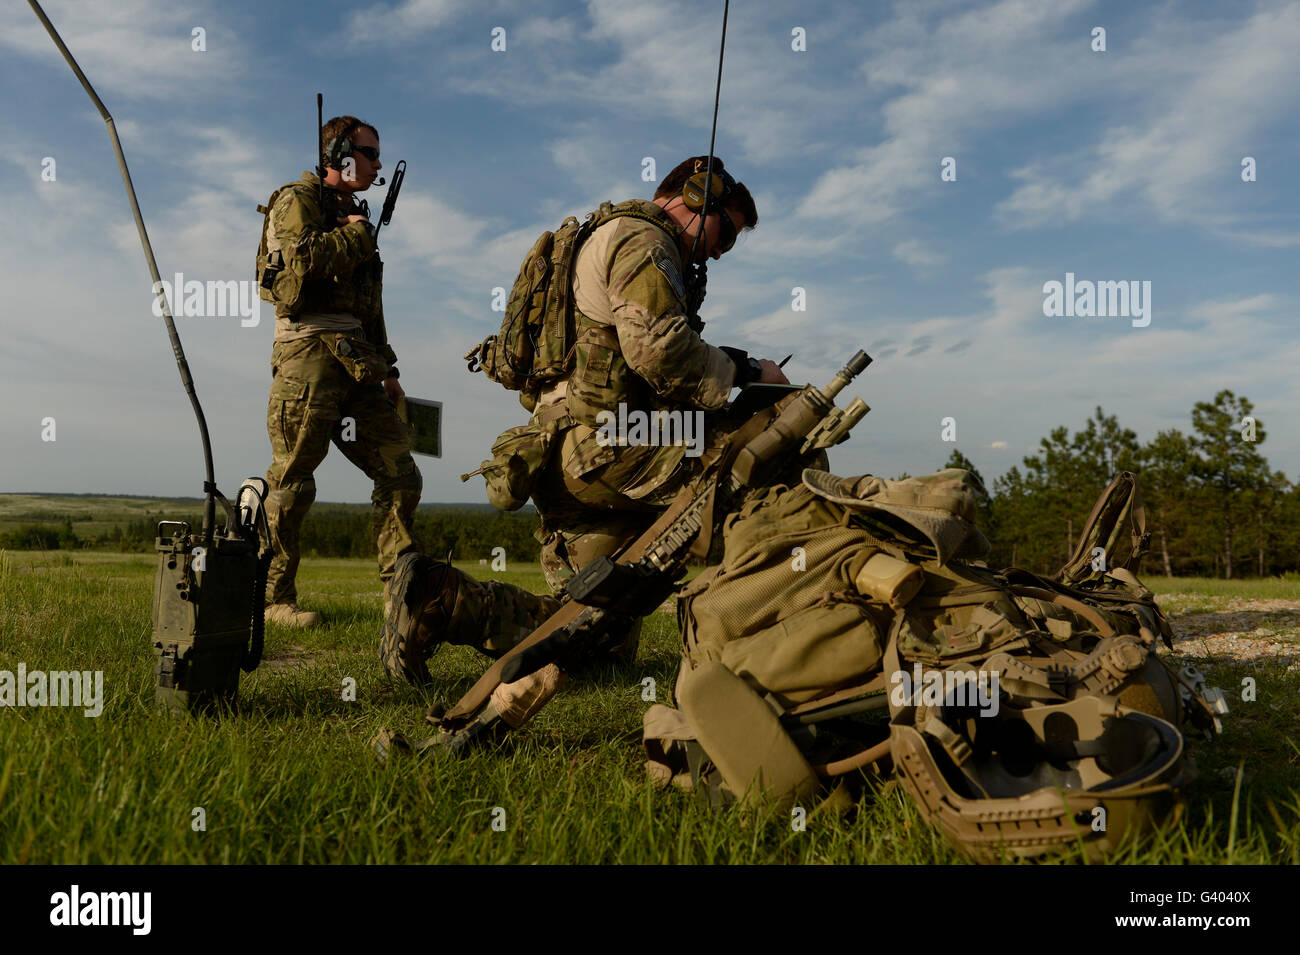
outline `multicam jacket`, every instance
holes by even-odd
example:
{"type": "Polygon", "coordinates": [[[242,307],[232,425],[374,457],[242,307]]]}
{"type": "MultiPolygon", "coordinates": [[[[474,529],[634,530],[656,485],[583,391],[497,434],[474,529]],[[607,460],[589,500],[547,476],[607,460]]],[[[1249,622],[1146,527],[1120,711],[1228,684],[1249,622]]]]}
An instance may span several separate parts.
{"type": "Polygon", "coordinates": [[[681,253],[676,239],[681,230],[654,202],[633,200],[640,213],[664,221],[666,228],[633,216],[622,216],[598,227],[579,250],[574,270],[573,287],[577,318],[576,366],[568,382],[569,409],[580,420],[593,416],[596,410],[614,410],[620,400],[634,407],[685,407],[717,409],[725,403],[735,377],[735,364],[726,352],[703,341],[688,323],[681,253]]]}
{"type": "Polygon", "coordinates": [[[361,207],[354,198],[326,186],[321,209],[319,180],[313,173],[304,172],[300,181],[284,185],[273,196],[264,230],[264,251],[259,257],[259,272],[278,250],[284,267],[276,274],[271,291],[263,290],[263,298],[275,303],[277,320],[276,340],[299,337],[316,331],[343,331],[350,324],[361,329],[367,341],[386,355],[391,363],[397,360],[388,345],[382,305],[382,266],[370,226],[365,221],[338,225],[339,218],[361,213],[361,207]]]}

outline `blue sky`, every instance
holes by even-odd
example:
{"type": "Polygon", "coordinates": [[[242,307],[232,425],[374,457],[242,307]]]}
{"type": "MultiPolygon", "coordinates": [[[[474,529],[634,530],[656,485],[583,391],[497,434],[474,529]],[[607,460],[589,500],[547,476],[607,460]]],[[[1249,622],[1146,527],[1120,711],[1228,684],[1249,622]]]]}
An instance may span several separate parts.
{"type": "MultiPolygon", "coordinates": [[[[717,151],[756,195],[761,225],[710,271],[705,338],[778,359],[792,352],[791,378],[821,382],[859,346],[877,359],[855,389],[874,409],[831,459],[839,474],[923,472],[942,467],[953,445],[941,440],[941,418],[956,418],[958,446],[990,480],[1021,460],[1053,426],[1080,427],[1098,404],[1147,441],[1161,428],[1190,429],[1190,407],[1227,387],[1252,399],[1269,436],[1261,451],[1293,480],[1300,479],[1300,335],[1295,331],[1300,220],[1300,3],[932,2],[890,4],[736,2],[731,8],[717,151]],[[1044,282],[1078,279],[1151,281],[1152,322],[1043,316],[1044,282]],[[940,181],[942,158],[956,159],[956,181],[940,181]],[[791,310],[793,287],[806,289],[807,311],[791,310]],[[1244,156],[1255,158],[1257,181],[1241,181],[1244,156]],[[1106,28],[1106,52],[1091,50],[1096,26],[1106,28]],[[804,29],[806,51],[791,49],[794,28],[804,29]]],[[[324,92],[327,115],[351,111],[379,127],[385,163],[409,162],[398,213],[382,237],[388,325],[408,393],[444,401],[444,458],[419,458],[427,501],[483,501],[481,485],[457,479],[479,464],[496,433],[524,420],[513,394],[466,370],[459,356],[498,325],[491,289],[510,285],[522,256],[539,232],[607,200],[652,195],[641,160],[654,156],[659,175],[708,145],[721,1],[287,3],[49,0],[44,7],[116,118],[163,277],[250,279],[261,222],[254,205],[314,164],[314,93],[324,92]],[[491,50],[493,28],[505,28],[506,51],[491,50]],[[193,28],[205,30],[206,52],[191,50],[193,28]]],[[[199,495],[203,473],[198,437],[161,322],[150,313],[150,281],[102,121],[25,4],[0,9],[0,155],[11,183],[0,254],[6,347],[0,350],[0,490],[199,495]],[[56,441],[41,441],[43,418],[56,419],[56,441]],[[56,159],[56,181],[42,181],[43,158],[56,159]]],[[[265,421],[272,325],[269,308],[256,328],[232,316],[177,320],[211,430],[219,484],[228,491],[270,463],[265,421]]],[[[320,500],[367,501],[370,484],[334,450],[317,474],[320,500]]]]}

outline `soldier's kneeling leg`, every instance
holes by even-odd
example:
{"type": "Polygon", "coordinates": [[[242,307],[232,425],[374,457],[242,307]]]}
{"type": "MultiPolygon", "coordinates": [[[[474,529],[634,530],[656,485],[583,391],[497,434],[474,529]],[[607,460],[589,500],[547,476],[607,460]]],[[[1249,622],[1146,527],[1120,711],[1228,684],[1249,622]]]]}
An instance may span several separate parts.
{"type": "MultiPolygon", "coordinates": [[[[543,545],[541,559],[548,585],[557,593],[562,592],[567,582],[579,569],[598,557],[613,554],[621,550],[647,527],[649,519],[639,516],[595,529],[584,528],[577,531],[556,531],[549,535],[543,545]]],[[[643,620],[637,617],[623,635],[609,644],[608,653],[592,661],[598,663],[612,661],[622,665],[634,662],[638,650],[643,620]]]]}
{"type": "Polygon", "coordinates": [[[417,685],[431,681],[427,661],[440,643],[472,646],[489,655],[497,658],[527,636],[559,607],[559,599],[548,595],[536,595],[519,587],[496,580],[480,581],[440,560],[412,552],[399,557],[390,590],[391,605],[379,651],[386,671],[391,676],[417,685]]]}

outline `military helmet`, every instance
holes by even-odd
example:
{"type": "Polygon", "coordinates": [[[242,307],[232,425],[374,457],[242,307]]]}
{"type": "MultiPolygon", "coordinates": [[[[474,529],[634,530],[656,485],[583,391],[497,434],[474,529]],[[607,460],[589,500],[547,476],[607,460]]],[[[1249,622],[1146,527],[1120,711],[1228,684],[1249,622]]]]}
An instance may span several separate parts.
{"type": "Polygon", "coordinates": [[[1138,638],[1127,635],[1104,641],[1072,665],[1048,664],[1041,658],[999,653],[983,663],[999,676],[997,712],[979,715],[969,706],[912,706],[896,708],[891,725],[891,752],[900,780],[927,821],[938,828],[958,850],[980,861],[1039,856],[1078,844],[1092,861],[1104,858],[1178,806],[1178,790],[1189,777],[1181,731],[1182,705],[1175,678],[1138,638]]]}

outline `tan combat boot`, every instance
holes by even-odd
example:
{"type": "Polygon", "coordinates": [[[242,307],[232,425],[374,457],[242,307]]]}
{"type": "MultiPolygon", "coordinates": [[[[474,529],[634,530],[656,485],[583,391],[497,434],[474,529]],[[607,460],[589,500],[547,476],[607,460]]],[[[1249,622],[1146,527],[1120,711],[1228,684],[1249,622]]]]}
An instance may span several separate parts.
{"type": "Polygon", "coordinates": [[[265,620],[284,626],[296,628],[310,628],[322,624],[323,618],[319,612],[302,610],[294,603],[280,603],[266,606],[265,611],[265,620]]]}

